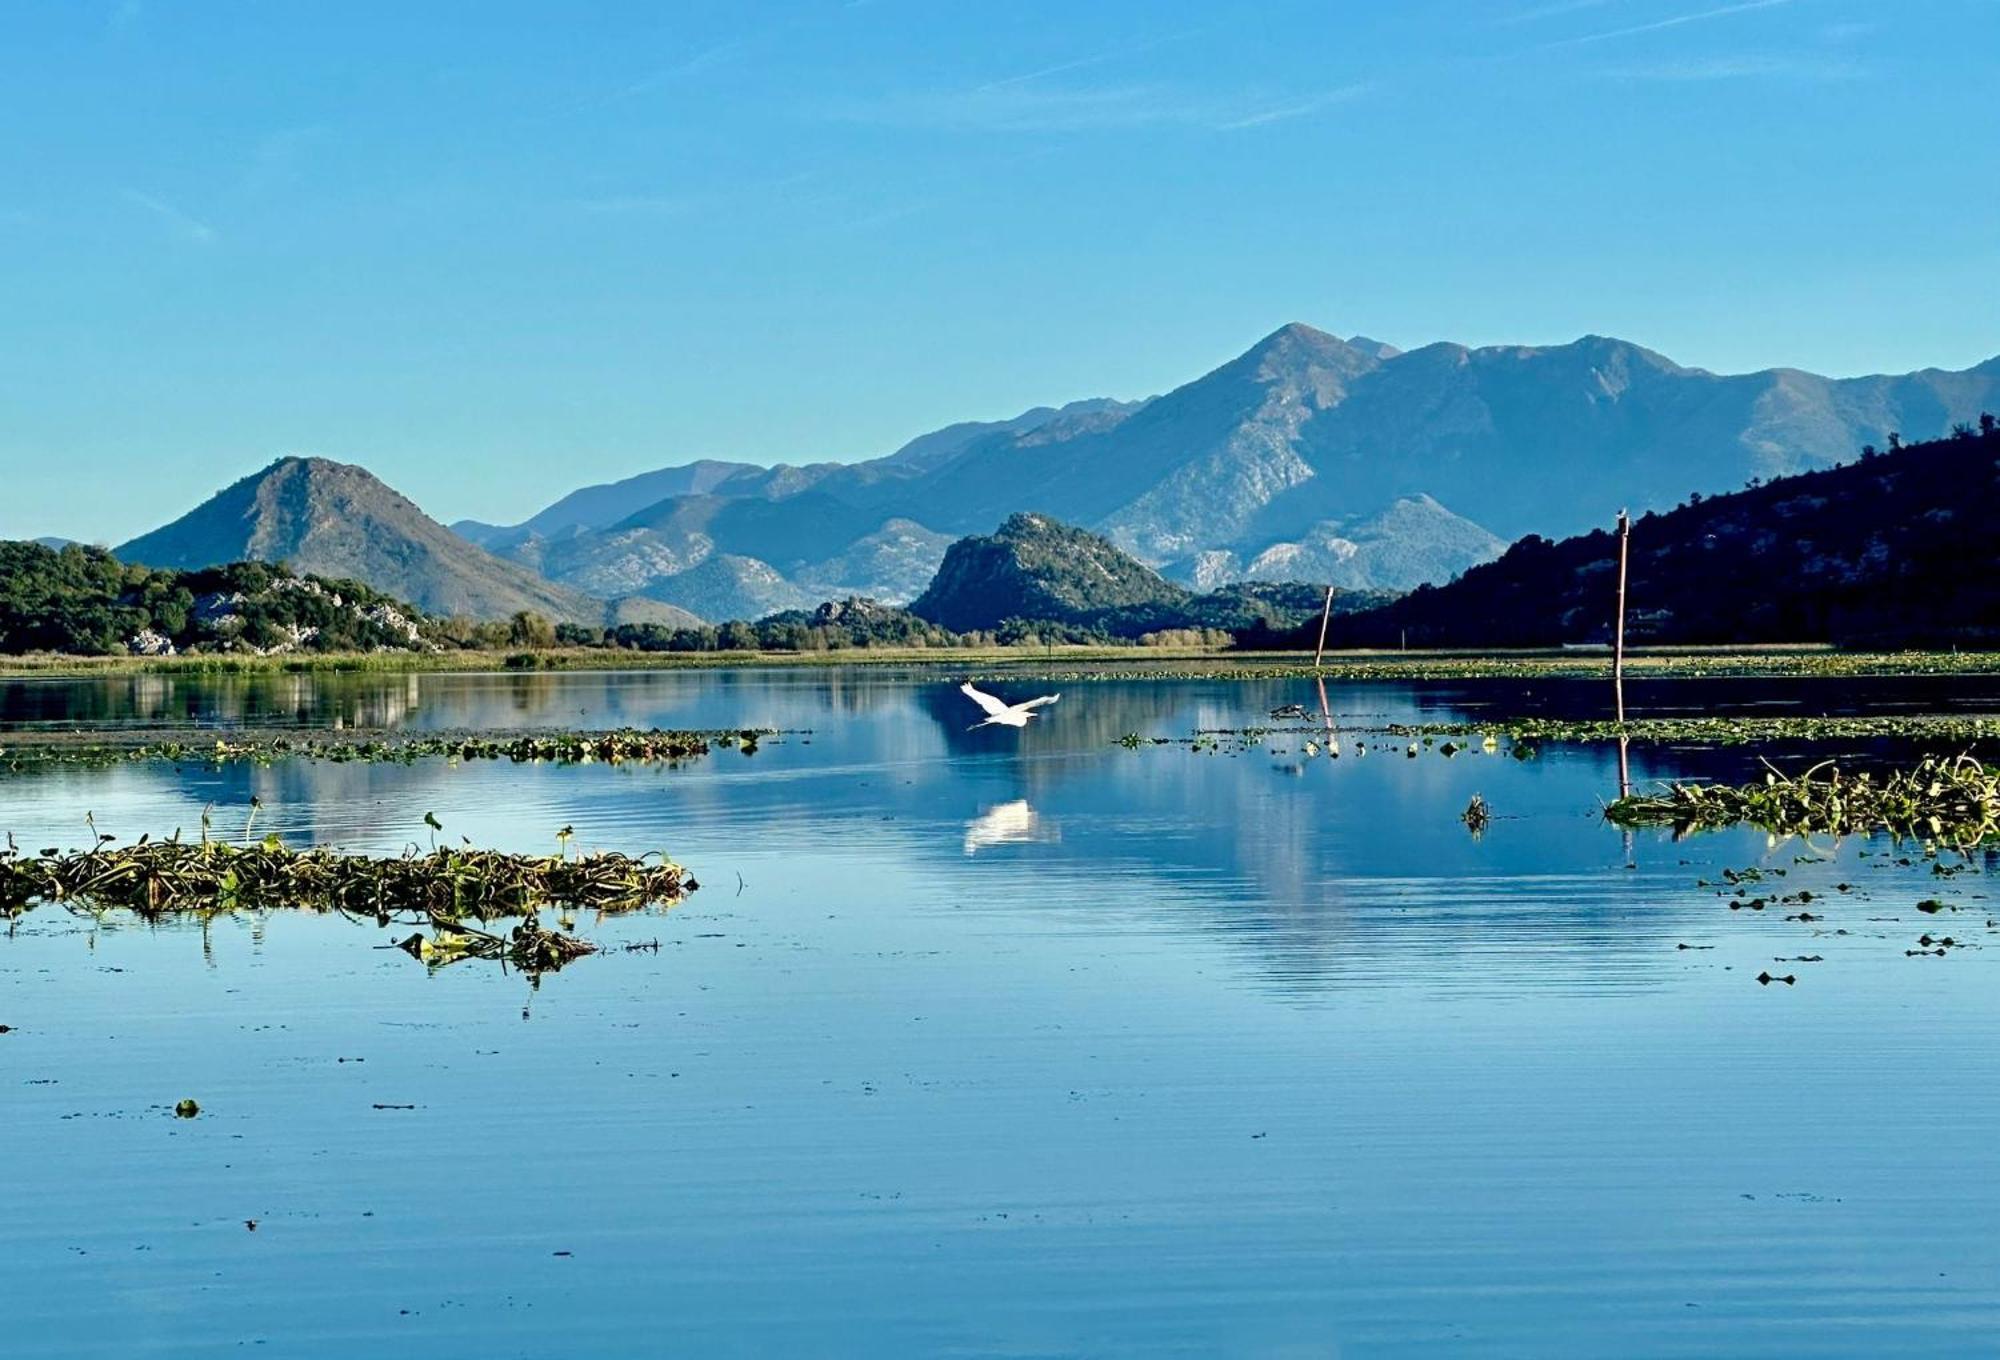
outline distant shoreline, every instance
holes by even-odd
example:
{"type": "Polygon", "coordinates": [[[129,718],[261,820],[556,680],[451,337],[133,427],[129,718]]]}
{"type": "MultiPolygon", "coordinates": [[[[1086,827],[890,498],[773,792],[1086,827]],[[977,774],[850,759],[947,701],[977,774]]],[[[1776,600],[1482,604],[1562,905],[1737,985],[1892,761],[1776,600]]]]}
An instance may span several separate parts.
{"type": "MultiPolygon", "coordinates": [[[[1315,678],[1331,681],[1609,677],[1608,649],[1582,648],[1464,651],[1330,651],[1317,671],[1304,653],[1075,645],[952,649],[860,648],[815,652],[732,652],[666,653],[597,648],[257,656],[88,657],[45,654],[0,657],[0,679],[88,677],[122,675],[202,676],[322,673],[543,673],[593,671],[920,667],[962,674],[1059,670],[1076,678],[1315,678]]],[[[1650,648],[1627,655],[1627,674],[1640,678],[1906,676],[2000,673],[2000,651],[1845,652],[1821,644],[1773,644],[1720,648],[1650,648]]]]}

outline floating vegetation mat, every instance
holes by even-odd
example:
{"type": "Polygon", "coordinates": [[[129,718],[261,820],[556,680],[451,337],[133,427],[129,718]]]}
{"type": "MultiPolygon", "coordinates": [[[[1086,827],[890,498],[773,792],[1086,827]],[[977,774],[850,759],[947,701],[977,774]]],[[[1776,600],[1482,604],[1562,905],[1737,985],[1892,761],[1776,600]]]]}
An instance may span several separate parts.
{"type": "Polygon", "coordinates": [[[661,855],[634,857],[614,852],[536,857],[469,848],[440,848],[388,858],[321,849],[295,850],[268,836],[260,843],[239,847],[213,841],[146,840],[128,847],[24,854],[10,842],[0,853],[0,914],[19,912],[37,903],[70,903],[127,908],[145,915],[237,909],[300,908],[372,916],[383,922],[410,916],[441,924],[523,915],[544,904],[621,911],[676,901],[698,886],[682,867],[661,855]]]}
{"type": "Polygon", "coordinates": [[[1208,753],[1264,748],[1279,754],[1297,740],[1304,755],[1339,754],[1343,748],[1359,755],[1374,750],[1401,750],[1412,757],[1427,749],[1446,755],[1497,751],[1503,738],[1510,754],[1527,759],[1539,743],[1612,743],[1624,738],[1634,743],[1718,746],[1759,745],[1779,742],[1898,741],[1945,747],[1959,753],[1979,742],[2000,740],[2000,717],[1982,715],[1683,717],[1633,719],[1626,721],[1537,718],[1407,724],[1325,723],[1295,705],[1273,711],[1281,725],[1199,730],[1185,739],[1127,733],[1115,743],[1130,749],[1177,745],[1208,753]]]}
{"type": "MultiPolygon", "coordinates": [[[[1066,683],[1144,679],[1322,679],[1333,682],[1594,678],[1609,679],[1612,667],[1609,650],[1476,655],[1459,653],[1356,653],[1329,655],[1317,670],[1303,654],[1225,653],[1195,661],[1151,660],[1138,648],[1130,661],[1061,665],[1065,658],[971,667],[966,678],[1007,681],[1029,673],[1041,680],[1066,683]]],[[[1867,653],[1824,651],[1696,651],[1645,652],[1626,657],[1627,678],[1810,677],[1980,675],[2000,673],[2000,651],[1867,653]]]]}
{"type": "MultiPolygon", "coordinates": [[[[1202,729],[1185,738],[1124,734],[1113,743],[1126,749],[1179,748],[1198,754],[1242,754],[1262,751],[1275,756],[1291,753],[1290,740],[1303,738],[1295,753],[1308,757],[1338,757],[1343,753],[1365,757],[1370,751],[1400,753],[1412,758],[1427,749],[1449,758],[1467,750],[1475,754],[1490,754],[1500,749],[1497,739],[1489,733],[1479,740],[1440,740],[1430,737],[1406,742],[1383,727],[1326,728],[1322,727],[1255,727],[1239,729],[1202,729]]],[[[1534,747],[1526,741],[1516,743],[1508,753],[1522,760],[1534,756],[1534,747]]]]}
{"type": "Polygon", "coordinates": [[[1794,716],[1641,718],[1621,723],[1609,720],[1515,719],[1494,721],[1389,725],[1381,731],[1400,738],[1504,736],[1516,741],[1611,742],[1623,737],[1635,742],[1722,745],[1760,744],[1777,741],[1900,740],[1946,743],[1960,750],[1972,742],[2000,738],[2000,717],[1980,715],[1833,716],[1829,717],[1794,716]]]}
{"type": "Polygon", "coordinates": [[[1622,797],[1605,808],[1607,820],[1622,826],[1669,826],[1685,831],[1748,824],[1784,834],[1849,834],[1882,830],[1970,847],[2000,832],[2000,778],[1970,756],[1925,759],[1913,769],[1878,777],[1865,773],[1850,775],[1825,762],[1791,778],[1771,770],[1763,782],[1737,786],[1718,784],[1675,784],[1663,793],[1622,797]]]}
{"type": "Polygon", "coordinates": [[[734,749],[754,755],[762,738],[777,735],[773,729],[690,731],[620,729],[603,731],[545,731],[504,734],[240,734],[217,737],[138,735],[122,740],[116,734],[22,733],[0,735],[0,766],[17,769],[53,764],[103,765],[147,760],[218,765],[242,762],[268,764],[283,759],[409,763],[428,758],[570,764],[676,763],[704,756],[716,749],[734,749]]]}

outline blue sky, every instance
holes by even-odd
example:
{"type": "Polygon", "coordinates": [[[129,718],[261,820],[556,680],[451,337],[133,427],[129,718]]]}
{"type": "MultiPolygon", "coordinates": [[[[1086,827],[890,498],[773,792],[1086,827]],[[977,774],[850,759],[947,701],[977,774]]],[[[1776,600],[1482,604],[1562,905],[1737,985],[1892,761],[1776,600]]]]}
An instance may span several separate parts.
{"type": "Polygon", "coordinates": [[[57,533],[115,543],[286,452],[363,462],[440,518],[519,519],[573,486],[701,456],[794,461],[867,457],[935,425],[1089,395],[1142,396],[1196,376],[1290,319],[1393,342],[1544,343],[1608,332],[1720,372],[1787,364],[1838,374],[1970,365],[2000,351],[2000,5],[1987,0],[1265,0],[1261,3],[831,0],[754,4],[0,2],[0,536],[57,533]]]}

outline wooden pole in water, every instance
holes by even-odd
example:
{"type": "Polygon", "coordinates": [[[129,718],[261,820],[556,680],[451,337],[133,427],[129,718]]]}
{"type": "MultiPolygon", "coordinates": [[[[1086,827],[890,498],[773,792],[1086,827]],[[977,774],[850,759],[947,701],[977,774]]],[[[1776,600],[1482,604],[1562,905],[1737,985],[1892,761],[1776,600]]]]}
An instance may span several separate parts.
{"type": "Polygon", "coordinates": [[[1324,651],[1335,587],[1328,585],[1324,601],[1321,625],[1315,656],[1315,668],[1320,667],[1324,651]]]}
{"type": "Polygon", "coordinates": [[[1617,518],[1618,550],[1618,568],[1613,667],[1615,709],[1617,722],[1622,725],[1625,721],[1623,687],[1628,557],[1630,526],[1628,511],[1621,510],[1617,518]]]}

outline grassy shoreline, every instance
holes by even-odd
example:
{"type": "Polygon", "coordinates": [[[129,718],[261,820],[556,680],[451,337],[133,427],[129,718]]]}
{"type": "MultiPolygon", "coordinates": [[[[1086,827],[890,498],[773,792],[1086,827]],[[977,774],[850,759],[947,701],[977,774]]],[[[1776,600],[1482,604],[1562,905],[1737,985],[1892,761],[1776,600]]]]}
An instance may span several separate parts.
{"type": "Polygon", "coordinates": [[[0,656],[0,678],[87,676],[109,674],[274,674],[333,672],[444,673],[721,669],[745,667],[777,668],[827,666],[957,666],[1039,662],[1044,660],[1103,661],[1134,658],[1184,660],[1232,655],[1210,649],[1064,645],[1052,647],[991,647],[956,649],[896,648],[857,648],[820,652],[735,651],[703,652],[649,652],[601,648],[569,648],[360,653],[295,654],[267,656],[245,654],[93,657],[47,654],[0,656]]]}
{"type": "MultiPolygon", "coordinates": [[[[1608,678],[1611,664],[1607,649],[1330,652],[1318,669],[1300,652],[1230,652],[1218,649],[1067,645],[952,649],[862,648],[820,652],[755,652],[655,653],[587,648],[560,648],[535,651],[476,651],[260,656],[93,657],[42,655],[0,657],[0,679],[149,675],[256,675],[318,673],[441,673],[918,667],[962,674],[1002,676],[1019,671],[1081,681],[1104,678],[1324,678],[1330,681],[1543,678],[1608,678]]],[[[1627,674],[1636,678],[1976,675],[2000,673],[2000,652],[1845,652],[1822,646],[1771,645],[1722,648],[1653,648],[1628,655],[1627,674]]]]}

